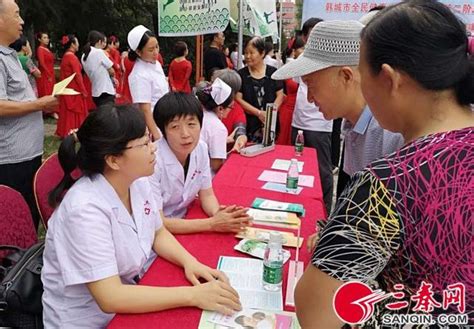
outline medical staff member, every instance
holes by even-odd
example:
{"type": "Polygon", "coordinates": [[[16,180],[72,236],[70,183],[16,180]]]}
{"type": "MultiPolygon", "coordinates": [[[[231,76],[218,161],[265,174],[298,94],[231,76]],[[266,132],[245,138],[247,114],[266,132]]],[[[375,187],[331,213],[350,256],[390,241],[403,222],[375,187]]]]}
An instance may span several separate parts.
{"type": "Polygon", "coordinates": [[[230,86],[225,83],[221,79],[217,78],[212,84],[206,83],[197,90],[196,94],[204,109],[203,114],[203,121],[200,135],[201,140],[206,143],[209,153],[211,170],[213,175],[218,171],[223,164],[227,156],[227,128],[221,120],[225,116],[232,110],[232,105],[234,101],[234,95],[230,86]]]}
{"type": "Polygon", "coordinates": [[[180,245],[162,224],[157,204],[153,198],[147,176],[153,174],[156,155],[156,149],[149,136],[142,113],[131,106],[118,107],[105,107],[90,114],[79,130],[63,140],[59,150],[59,158],[65,176],[50,195],[50,203],[57,207],[49,222],[44,255],[44,266],[41,274],[44,287],[43,302],[43,315],[45,328],[105,327],[116,313],[140,313],[158,311],[171,308],[192,306],[227,313],[241,309],[238,294],[231,287],[223,274],[200,263],[180,245]],[[187,278],[195,286],[191,287],[163,287],[137,286],[136,283],[147,269],[146,262],[154,252],[173,263],[183,267],[187,278]],[[84,176],[74,183],[70,173],[78,166],[84,176]],[[210,282],[200,285],[199,278],[210,282]],[[60,196],[69,188],[62,201],[60,196]]]}
{"type": "Polygon", "coordinates": [[[142,25],[133,28],[128,35],[128,41],[130,49],[128,56],[131,61],[135,63],[132,71],[129,77],[129,87],[133,103],[138,105],[140,109],[144,114],[148,129],[152,134],[154,140],[160,139],[161,135],[153,119],[152,109],[160,98],[169,91],[169,86],[165,75],[161,65],[156,59],[159,52],[157,37],[148,29],[142,25]]]}
{"type": "Polygon", "coordinates": [[[153,113],[155,121],[164,137],[157,141],[158,155],[154,174],[150,179],[153,189],[153,193],[160,209],[165,225],[170,232],[180,234],[208,231],[229,232],[237,232],[249,225],[249,217],[246,213],[247,209],[233,205],[225,207],[220,206],[212,188],[210,162],[206,144],[200,140],[200,134],[203,117],[201,105],[197,98],[190,94],[172,92],[162,97],[156,105],[153,113]],[[198,220],[182,220],[190,203],[195,199],[198,194],[203,210],[210,218],[198,220]]]}

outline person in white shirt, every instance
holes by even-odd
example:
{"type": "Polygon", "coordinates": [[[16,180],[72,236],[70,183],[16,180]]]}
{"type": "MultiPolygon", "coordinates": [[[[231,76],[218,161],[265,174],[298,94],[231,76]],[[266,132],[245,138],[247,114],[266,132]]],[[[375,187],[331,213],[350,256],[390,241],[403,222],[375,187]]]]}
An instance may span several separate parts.
{"type": "Polygon", "coordinates": [[[160,98],[169,91],[169,85],[161,65],[157,60],[159,52],[157,37],[146,27],[140,25],[133,28],[128,35],[128,41],[130,49],[128,56],[130,60],[136,62],[128,80],[133,103],[138,105],[140,109],[144,114],[148,129],[152,134],[155,141],[162,136],[153,120],[152,110],[160,98]]]}
{"type": "Polygon", "coordinates": [[[88,36],[88,42],[84,48],[84,53],[82,56],[81,60],[84,70],[91,81],[92,89],[92,98],[97,107],[107,104],[113,105],[115,101],[115,97],[116,93],[114,85],[114,77],[115,73],[113,67],[113,62],[106,56],[104,49],[106,46],[106,38],[103,33],[96,31],[91,31],[88,36]]]}
{"type": "Polygon", "coordinates": [[[202,264],[183,248],[162,224],[158,207],[153,197],[148,177],[153,174],[157,155],[146,126],[143,114],[132,106],[105,107],[90,114],[78,131],[66,137],[59,148],[59,158],[65,176],[50,195],[50,204],[57,207],[50,220],[44,249],[44,264],[41,275],[44,288],[43,301],[43,315],[45,328],[104,328],[116,313],[138,313],[153,312],[178,307],[197,307],[229,314],[241,308],[237,292],[232,288],[224,274],[202,264]],[[136,284],[148,268],[150,257],[155,254],[184,268],[186,278],[192,283],[193,287],[155,287],[136,284]],[[71,173],[77,166],[84,175],[75,183],[71,173]],[[209,282],[201,284],[199,278],[209,282]],[[70,186],[63,199],[60,198],[70,186]]]}
{"type": "Polygon", "coordinates": [[[157,158],[155,173],[150,177],[154,196],[162,215],[165,225],[170,232],[177,234],[193,233],[207,231],[230,232],[237,232],[249,225],[250,218],[246,213],[247,209],[234,205],[226,206],[220,206],[212,187],[210,164],[207,145],[199,139],[203,117],[202,107],[196,97],[190,94],[170,92],[161,98],[156,105],[153,114],[155,120],[164,137],[156,142],[159,156],[157,158]],[[198,195],[203,210],[210,217],[205,219],[189,220],[182,219],[186,214],[188,206],[195,200],[198,195]]]}
{"type": "Polygon", "coordinates": [[[283,63],[280,57],[279,53],[275,53],[273,45],[274,44],[270,41],[266,41],[265,44],[265,51],[264,64],[272,66],[278,69],[279,68],[283,65],[283,63]]]}
{"type": "Polygon", "coordinates": [[[234,101],[234,95],[230,86],[217,77],[212,84],[206,83],[197,90],[196,94],[204,109],[204,114],[202,127],[200,137],[202,141],[206,143],[209,153],[211,169],[214,175],[220,168],[224,162],[227,156],[227,129],[220,119],[225,116],[225,112],[229,112],[234,101]]]}

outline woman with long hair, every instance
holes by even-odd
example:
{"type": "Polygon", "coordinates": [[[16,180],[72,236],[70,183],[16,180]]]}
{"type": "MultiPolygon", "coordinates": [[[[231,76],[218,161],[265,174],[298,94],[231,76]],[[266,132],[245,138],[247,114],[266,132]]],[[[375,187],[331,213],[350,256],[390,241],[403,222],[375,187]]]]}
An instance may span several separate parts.
{"type": "MultiPolygon", "coordinates": [[[[54,85],[56,82],[54,67],[55,60],[55,56],[49,47],[50,39],[48,33],[44,32],[38,32],[36,35],[38,46],[36,50],[36,57],[41,75],[36,80],[38,95],[40,97],[51,95],[53,91],[54,85]]],[[[59,114],[53,113],[53,117],[57,119],[59,114]]]]}

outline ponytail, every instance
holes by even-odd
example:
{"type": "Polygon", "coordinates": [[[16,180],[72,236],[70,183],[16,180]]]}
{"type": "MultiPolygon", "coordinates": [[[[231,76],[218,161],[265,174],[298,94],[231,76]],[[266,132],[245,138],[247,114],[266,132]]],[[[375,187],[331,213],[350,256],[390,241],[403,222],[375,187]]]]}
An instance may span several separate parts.
{"type": "Polygon", "coordinates": [[[91,48],[98,42],[107,38],[105,36],[103,33],[94,30],[89,32],[88,37],[88,41],[85,45],[83,49],[83,60],[86,61],[91,51],[91,48]]]}
{"type": "Polygon", "coordinates": [[[72,176],[72,172],[78,167],[77,160],[76,145],[78,142],[76,133],[73,133],[64,138],[59,148],[58,153],[58,158],[61,166],[64,173],[63,177],[59,183],[50,193],[48,197],[48,202],[51,207],[55,208],[61,201],[66,191],[75,183],[75,179],[72,176]]]}

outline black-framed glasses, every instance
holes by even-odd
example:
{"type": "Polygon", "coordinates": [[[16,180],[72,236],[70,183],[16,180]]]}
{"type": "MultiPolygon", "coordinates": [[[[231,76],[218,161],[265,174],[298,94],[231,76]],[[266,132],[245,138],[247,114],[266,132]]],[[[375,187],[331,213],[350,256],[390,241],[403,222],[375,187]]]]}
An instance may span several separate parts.
{"type": "Polygon", "coordinates": [[[141,144],[130,146],[124,147],[125,151],[126,149],[141,148],[146,147],[150,147],[153,142],[153,139],[151,133],[147,133],[147,138],[148,138],[146,142],[141,144]]]}

